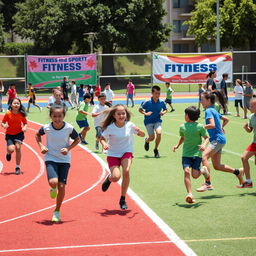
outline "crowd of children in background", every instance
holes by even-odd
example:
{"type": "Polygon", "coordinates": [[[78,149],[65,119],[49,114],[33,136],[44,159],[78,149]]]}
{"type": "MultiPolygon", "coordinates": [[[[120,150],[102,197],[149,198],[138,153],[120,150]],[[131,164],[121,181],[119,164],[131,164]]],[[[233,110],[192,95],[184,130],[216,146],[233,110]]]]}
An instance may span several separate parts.
{"type": "MultiPolygon", "coordinates": [[[[45,156],[45,160],[51,197],[56,198],[56,208],[53,214],[52,221],[60,221],[60,207],[64,198],[66,181],[70,164],[70,155],[69,151],[79,143],[88,144],[85,137],[90,129],[87,116],[91,116],[94,120],[94,125],[96,132],[95,148],[100,151],[100,143],[107,156],[110,173],[102,184],[102,191],[106,191],[112,182],[117,182],[121,176],[120,165],[122,169],[122,176],[121,195],[119,203],[121,209],[128,209],[125,198],[130,179],[129,173],[133,156],[133,134],[144,137],[145,133],[137,127],[130,121],[131,115],[127,109],[130,100],[134,108],[135,86],[130,79],[126,88],[126,106],[119,104],[113,106],[113,99],[115,95],[108,82],[102,92],[100,84],[96,85],[95,90],[92,86],[80,84],[77,88],[76,80],[69,82],[65,76],[61,85],[53,89],[48,101],[47,107],[50,111],[50,117],[53,123],[43,126],[38,132],[36,138],[41,151],[45,156]],[[77,114],[75,120],[81,130],[78,134],[71,125],[63,121],[68,108],[65,102],[68,102],[72,109],[77,109],[77,114]],[[41,138],[45,133],[47,137],[47,146],[42,145],[41,138]],[[98,98],[98,104],[94,104],[94,97],[98,98]],[[74,139],[73,143],[69,145],[69,138],[74,139]],[[71,89],[70,98],[67,92],[71,89]],[[89,111],[91,105],[94,110],[89,111]]],[[[244,128],[248,133],[253,132],[254,136],[253,142],[242,155],[243,168],[233,168],[221,162],[221,152],[226,143],[224,128],[229,120],[225,115],[229,114],[227,106],[228,100],[227,80],[229,74],[224,74],[218,90],[215,79],[216,71],[210,71],[205,85],[199,84],[199,100],[198,107],[192,106],[185,109],[185,123],[181,125],[179,132],[180,138],[177,144],[171,149],[175,152],[183,143],[182,164],[184,171],[184,181],[187,192],[186,202],[195,203],[191,188],[190,171],[193,178],[199,178],[202,173],[205,181],[197,191],[202,192],[212,189],[209,160],[211,159],[214,170],[232,173],[236,176],[239,182],[238,188],[252,187],[248,160],[256,154],[256,99],[253,99],[253,89],[251,84],[248,80],[243,84],[240,79],[236,79],[234,89],[236,116],[240,117],[239,106],[243,110],[244,118],[247,119],[247,110],[253,112],[244,128]],[[205,109],[205,126],[196,122],[200,116],[200,105],[205,109]],[[243,180],[243,173],[245,173],[246,180],[243,180]],[[220,114],[222,108],[224,116],[220,114]]],[[[15,85],[11,84],[6,94],[8,98],[8,110],[2,120],[1,125],[6,131],[6,139],[7,147],[6,160],[10,162],[12,154],[16,151],[16,164],[15,173],[20,175],[21,147],[27,126],[26,114],[30,109],[31,103],[41,111],[43,110],[36,102],[35,90],[30,82],[28,88],[29,99],[26,110],[17,96],[15,85]]],[[[175,111],[172,100],[173,90],[170,83],[166,82],[166,101],[160,100],[160,86],[152,86],[151,97],[143,102],[139,108],[139,112],[144,115],[144,122],[148,135],[144,143],[145,151],[149,150],[150,142],[155,141],[154,152],[154,157],[159,159],[160,155],[158,148],[161,141],[162,130],[161,123],[161,117],[167,113],[167,105],[171,108],[170,112],[175,111]]],[[[0,80],[0,112],[3,112],[2,99],[4,92],[4,85],[0,80]]]]}

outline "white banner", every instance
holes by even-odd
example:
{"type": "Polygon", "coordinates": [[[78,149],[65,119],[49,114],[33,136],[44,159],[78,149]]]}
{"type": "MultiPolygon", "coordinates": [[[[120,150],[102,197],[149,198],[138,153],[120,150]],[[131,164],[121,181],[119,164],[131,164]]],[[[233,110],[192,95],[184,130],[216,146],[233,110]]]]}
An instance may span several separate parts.
{"type": "Polygon", "coordinates": [[[216,71],[217,76],[215,80],[216,84],[222,80],[222,74],[227,72],[229,76],[227,82],[232,82],[232,52],[224,52],[222,53],[207,53],[202,54],[198,53],[188,54],[175,54],[153,53],[153,82],[156,83],[165,83],[165,82],[186,84],[187,83],[193,84],[194,83],[205,83],[207,79],[207,74],[211,71],[216,71]]]}

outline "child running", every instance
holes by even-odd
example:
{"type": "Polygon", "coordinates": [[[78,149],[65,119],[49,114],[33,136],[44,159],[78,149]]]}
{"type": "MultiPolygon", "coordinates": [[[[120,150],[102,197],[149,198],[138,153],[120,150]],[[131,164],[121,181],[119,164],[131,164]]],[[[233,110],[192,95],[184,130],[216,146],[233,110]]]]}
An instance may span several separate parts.
{"type": "Polygon", "coordinates": [[[205,148],[208,142],[208,137],[205,129],[202,124],[196,122],[200,116],[200,110],[194,106],[191,106],[185,109],[185,119],[186,123],[182,124],[179,131],[181,137],[180,138],[178,144],[173,147],[174,153],[183,142],[182,164],[184,171],[184,181],[187,192],[188,193],[185,199],[187,203],[195,203],[195,199],[193,197],[191,187],[190,173],[190,169],[192,170],[191,174],[194,179],[198,179],[202,173],[207,180],[209,173],[207,169],[204,165],[200,170],[200,166],[202,161],[202,152],[205,148]],[[205,140],[202,145],[202,136],[205,140]]]}
{"type": "Polygon", "coordinates": [[[252,98],[250,102],[250,110],[252,113],[249,119],[249,123],[246,123],[244,126],[245,131],[249,133],[253,132],[254,133],[253,142],[248,146],[246,150],[242,155],[242,160],[244,171],[246,177],[246,181],[242,183],[243,184],[237,187],[244,188],[251,188],[254,186],[253,185],[250,174],[250,166],[248,161],[252,156],[256,155],[256,98],[252,98]]]}
{"type": "Polygon", "coordinates": [[[84,96],[84,101],[80,104],[78,109],[78,113],[76,117],[76,121],[79,127],[83,129],[82,130],[79,134],[80,139],[82,144],[88,144],[85,140],[86,135],[87,133],[90,129],[89,124],[87,120],[87,115],[93,116],[92,115],[92,114],[88,112],[90,103],[91,97],[89,93],[86,93],[84,96]]]}
{"type": "Polygon", "coordinates": [[[172,95],[174,91],[173,90],[170,86],[170,83],[168,82],[165,83],[166,87],[166,96],[165,103],[169,105],[171,107],[171,111],[170,112],[176,111],[175,110],[172,105],[172,95]]]}
{"type": "Polygon", "coordinates": [[[15,87],[15,85],[14,84],[10,84],[9,89],[8,89],[6,94],[8,97],[8,106],[10,105],[13,99],[17,97],[17,93],[15,87]]]}
{"type": "Polygon", "coordinates": [[[18,98],[14,98],[10,103],[9,108],[7,109],[9,109],[4,116],[1,124],[4,129],[6,129],[6,134],[5,138],[7,143],[7,150],[6,159],[7,161],[11,161],[11,156],[14,151],[16,151],[16,165],[15,172],[18,176],[21,172],[20,170],[21,156],[21,146],[23,142],[24,138],[24,132],[26,132],[27,127],[26,112],[24,107],[21,103],[21,100],[18,98]]]}
{"type": "Polygon", "coordinates": [[[101,93],[98,97],[99,104],[94,106],[92,113],[92,117],[94,117],[94,124],[96,131],[96,144],[95,146],[96,150],[99,150],[99,142],[101,138],[102,134],[102,128],[101,123],[104,119],[105,115],[105,110],[109,107],[105,105],[106,101],[106,95],[103,93],[101,93]]]}
{"type": "MultiPolygon", "coordinates": [[[[239,185],[243,183],[243,179],[242,177],[243,173],[243,169],[235,169],[227,165],[221,163],[221,155],[222,149],[226,143],[226,138],[224,134],[224,128],[229,121],[226,117],[221,115],[214,109],[215,97],[214,93],[208,92],[203,92],[202,94],[201,101],[202,105],[205,109],[205,119],[206,123],[205,127],[208,131],[210,139],[210,143],[203,153],[202,161],[203,165],[207,167],[207,168],[210,173],[210,166],[208,160],[210,157],[212,162],[214,169],[235,174],[239,181],[239,185]],[[222,126],[220,120],[223,120],[222,126]]],[[[210,176],[205,180],[205,183],[201,187],[196,190],[199,192],[204,192],[208,190],[212,190],[213,186],[211,185],[210,176]]]]}
{"type": "Polygon", "coordinates": [[[123,176],[121,188],[121,195],[119,203],[121,209],[124,210],[128,209],[127,202],[126,204],[125,197],[129,186],[130,178],[129,172],[132,162],[133,155],[134,133],[141,137],[145,137],[145,133],[138,128],[130,121],[131,115],[130,113],[124,105],[118,104],[111,108],[104,121],[102,127],[103,131],[101,141],[104,150],[108,150],[107,156],[107,160],[111,174],[108,175],[102,185],[102,190],[103,192],[107,191],[111,183],[112,182],[116,182],[120,179],[121,175],[120,166],[122,166],[122,174],[123,176]],[[109,143],[107,144],[106,140],[109,140],[109,143]]]}
{"type": "Polygon", "coordinates": [[[29,99],[27,107],[27,114],[29,111],[31,102],[34,106],[36,106],[40,111],[40,112],[42,111],[42,107],[41,107],[37,104],[36,104],[35,100],[36,102],[36,98],[34,88],[33,88],[31,83],[28,83],[29,99]]]}
{"type": "Polygon", "coordinates": [[[241,105],[240,106],[244,112],[244,119],[245,117],[245,113],[243,103],[243,97],[244,91],[243,87],[242,82],[240,79],[236,79],[235,84],[236,84],[234,88],[235,100],[235,106],[237,114],[235,115],[238,117],[240,117],[239,110],[239,106],[237,105],[241,105]]]}
{"type": "Polygon", "coordinates": [[[74,148],[79,142],[79,137],[73,126],[71,124],[64,122],[64,118],[66,113],[66,109],[62,106],[58,105],[53,105],[50,109],[50,117],[52,120],[52,122],[41,127],[36,135],[36,140],[40,148],[42,154],[46,154],[44,158],[45,162],[48,180],[50,187],[50,195],[53,199],[57,197],[56,202],[56,207],[53,213],[52,220],[54,222],[61,222],[60,210],[65,194],[65,187],[67,180],[70,164],[71,157],[70,150],[74,148]],[[46,134],[46,145],[47,146],[43,145],[41,137],[46,134]],[[69,142],[70,138],[74,141],[70,144],[69,142]]]}

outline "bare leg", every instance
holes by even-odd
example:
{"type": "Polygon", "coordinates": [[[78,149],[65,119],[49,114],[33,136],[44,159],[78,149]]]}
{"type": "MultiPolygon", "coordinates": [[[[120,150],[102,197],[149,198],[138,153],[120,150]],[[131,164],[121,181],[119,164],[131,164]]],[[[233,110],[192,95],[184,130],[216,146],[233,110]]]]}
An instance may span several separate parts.
{"type": "Polygon", "coordinates": [[[158,149],[158,147],[161,141],[161,131],[162,133],[161,128],[159,129],[160,128],[156,129],[156,134],[155,145],[155,149],[158,149]]]}
{"type": "Polygon", "coordinates": [[[83,139],[84,141],[87,133],[90,129],[90,127],[84,127],[82,131],[81,130],[81,135],[83,139]]]}
{"type": "Polygon", "coordinates": [[[60,211],[60,208],[62,204],[63,200],[65,196],[65,184],[60,182],[58,184],[58,193],[56,201],[56,206],[55,211],[60,211]]]}
{"type": "Polygon", "coordinates": [[[190,173],[190,169],[191,168],[188,167],[184,168],[184,182],[187,192],[187,193],[192,194],[191,186],[190,173]]]}
{"type": "Polygon", "coordinates": [[[132,160],[133,159],[131,159],[125,158],[127,159],[123,159],[121,163],[122,167],[122,173],[123,175],[121,189],[121,196],[126,196],[127,191],[129,186],[130,180],[130,176],[129,171],[131,166],[132,160]]]}
{"type": "Polygon", "coordinates": [[[27,111],[28,112],[29,112],[30,106],[30,102],[28,102],[27,111]]]}
{"type": "Polygon", "coordinates": [[[254,155],[255,155],[256,152],[253,152],[245,151],[242,155],[241,159],[243,164],[244,174],[245,172],[246,179],[251,179],[250,172],[250,166],[248,160],[254,155]]]}
{"type": "Polygon", "coordinates": [[[20,165],[21,159],[21,144],[20,143],[16,143],[15,145],[16,157],[16,165],[20,165]]]}

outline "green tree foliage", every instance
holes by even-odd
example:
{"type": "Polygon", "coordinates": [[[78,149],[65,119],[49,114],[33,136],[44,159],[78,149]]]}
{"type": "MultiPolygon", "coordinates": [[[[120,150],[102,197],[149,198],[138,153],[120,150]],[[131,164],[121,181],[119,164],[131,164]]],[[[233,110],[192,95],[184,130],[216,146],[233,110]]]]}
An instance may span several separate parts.
{"type": "Polygon", "coordinates": [[[0,2],[0,11],[1,9],[0,16],[0,51],[2,51],[4,43],[4,34],[3,27],[4,19],[2,13],[2,8],[3,4],[1,0],[0,2]]]}
{"type": "Polygon", "coordinates": [[[14,26],[16,33],[25,38],[33,39],[37,48],[42,52],[49,53],[66,53],[73,48],[76,52],[89,51],[89,47],[87,38],[84,34],[90,32],[97,32],[96,37],[93,44],[97,47],[102,47],[103,52],[114,52],[117,47],[123,47],[130,51],[143,51],[152,50],[161,45],[161,43],[167,41],[170,31],[170,26],[162,23],[162,18],[165,14],[163,7],[163,0],[61,0],[27,0],[23,3],[17,4],[18,11],[14,18],[15,22],[14,26]]]}
{"type": "MultiPolygon", "coordinates": [[[[220,0],[220,25],[221,47],[245,47],[249,46],[251,47],[255,46],[256,38],[256,0],[220,0]]],[[[187,23],[189,27],[188,33],[195,36],[196,42],[200,45],[206,43],[209,39],[213,41],[216,36],[216,0],[197,0],[196,2],[195,9],[192,13],[192,17],[187,23]]]]}

